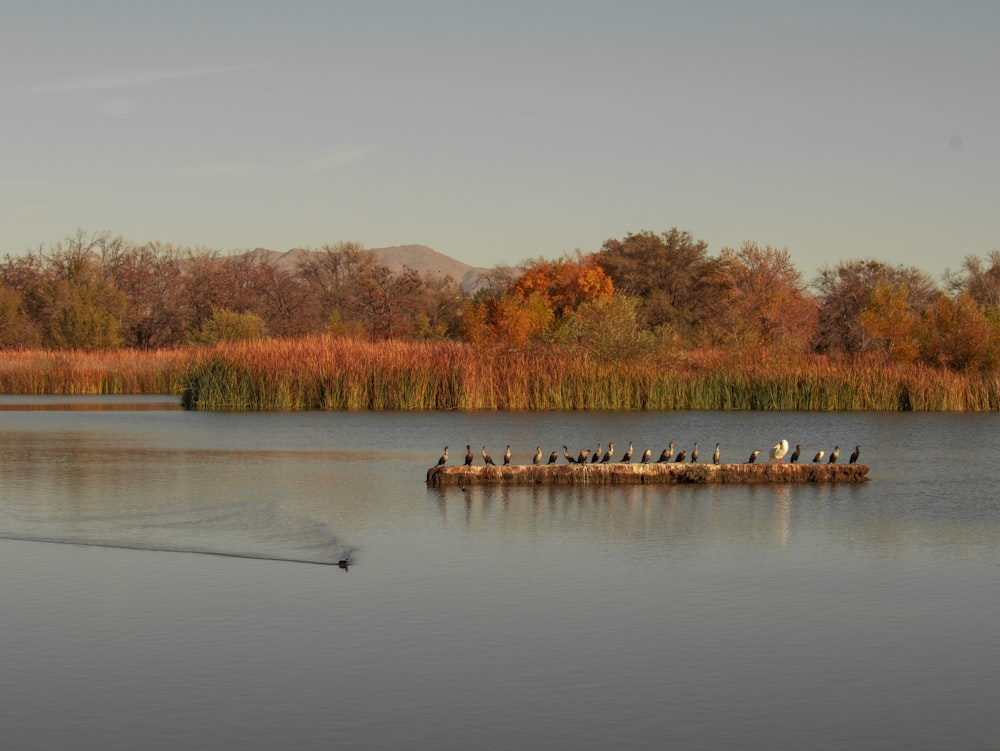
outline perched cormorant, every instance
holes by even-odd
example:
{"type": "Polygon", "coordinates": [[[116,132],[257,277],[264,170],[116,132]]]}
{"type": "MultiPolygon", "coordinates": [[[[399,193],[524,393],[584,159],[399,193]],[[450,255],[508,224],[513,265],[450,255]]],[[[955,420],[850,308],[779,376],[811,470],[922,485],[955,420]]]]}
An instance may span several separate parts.
{"type": "Polygon", "coordinates": [[[556,464],[559,457],[559,451],[553,450],[550,455],[547,464],[556,464]]]}
{"type": "Polygon", "coordinates": [[[601,460],[602,452],[602,445],[603,444],[599,443],[596,453],[592,456],[591,463],[597,463],[601,460]]]}
{"type": "Polygon", "coordinates": [[[613,456],[615,443],[610,441],[608,449],[605,453],[601,460],[601,463],[608,463],[613,456]]]}
{"type": "Polygon", "coordinates": [[[857,445],[854,451],[851,455],[849,459],[849,464],[856,464],[859,458],[860,454],[861,446],[857,445]]]}
{"type": "Polygon", "coordinates": [[[717,443],[713,455],[713,464],[717,465],[720,463],[721,453],[720,449],[720,445],[721,444],[717,443]]]}
{"type": "Polygon", "coordinates": [[[441,466],[445,464],[448,460],[448,447],[445,445],[443,453],[437,462],[437,466],[441,466]]]}
{"type": "Polygon", "coordinates": [[[652,450],[647,448],[644,452],[641,458],[641,463],[646,463],[650,462],[652,450]]]}
{"type": "Polygon", "coordinates": [[[534,466],[540,464],[543,455],[541,446],[536,446],[536,452],[534,456],[532,462],[534,466]]]}
{"type": "Polygon", "coordinates": [[[660,463],[666,463],[671,461],[673,457],[673,450],[675,445],[674,441],[671,441],[668,448],[664,449],[657,461],[660,463]]]}
{"type": "Polygon", "coordinates": [[[673,462],[678,463],[682,463],[686,460],[687,456],[687,450],[681,450],[677,455],[673,462]]]}
{"type": "Polygon", "coordinates": [[[797,444],[790,458],[790,463],[794,464],[797,463],[801,453],[802,446],[801,444],[797,444]]]}
{"type": "Polygon", "coordinates": [[[786,439],[783,439],[770,448],[770,459],[778,464],[782,464],[784,456],[787,454],[788,448],[788,443],[786,439]]]}
{"type": "Polygon", "coordinates": [[[631,440],[628,447],[624,453],[620,463],[630,463],[631,458],[633,454],[633,443],[631,440]]]}
{"type": "Polygon", "coordinates": [[[752,464],[756,462],[756,460],[760,453],[760,449],[755,449],[752,453],[749,458],[747,463],[752,464]]]}
{"type": "Polygon", "coordinates": [[[822,459],[825,453],[823,450],[819,450],[815,456],[813,460],[813,463],[819,463],[822,459]]]}
{"type": "Polygon", "coordinates": [[[492,458],[487,452],[485,446],[483,446],[482,451],[483,460],[486,465],[496,465],[492,458]]]}
{"type": "Polygon", "coordinates": [[[691,457],[691,462],[695,464],[698,460],[699,455],[698,442],[695,442],[692,452],[691,457]]]}
{"type": "Polygon", "coordinates": [[[568,447],[564,445],[563,448],[563,455],[567,462],[573,464],[571,463],[576,463],[576,459],[568,452],[568,447]]]}
{"type": "Polygon", "coordinates": [[[467,445],[467,450],[464,462],[464,466],[471,466],[473,462],[474,456],[469,445],[467,445]]]}
{"type": "Polygon", "coordinates": [[[590,455],[590,449],[581,449],[579,456],[577,458],[576,463],[583,464],[587,463],[587,460],[590,455]]]}
{"type": "Polygon", "coordinates": [[[511,456],[510,445],[508,444],[505,451],[503,458],[503,464],[507,466],[510,462],[511,456]]]}
{"type": "Polygon", "coordinates": [[[835,446],[835,447],[831,454],[829,458],[828,463],[832,464],[836,463],[839,457],[839,446],[835,446]]]}

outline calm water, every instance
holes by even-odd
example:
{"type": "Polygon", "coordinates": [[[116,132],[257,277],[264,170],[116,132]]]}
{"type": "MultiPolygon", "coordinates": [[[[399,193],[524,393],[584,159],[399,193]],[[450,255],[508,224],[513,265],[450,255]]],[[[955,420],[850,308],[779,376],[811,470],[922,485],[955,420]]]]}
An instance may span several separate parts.
{"type": "Polygon", "coordinates": [[[0,703],[5,747],[24,749],[329,748],[546,749],[1000,749],[1000,505],[996,415],[675,413],[525,414],[210,414],[181,412],[170,399],[47,400],[0,397],[0,647],[3,657],[0,703]],[[843,458],[860,442],[873,479],[861,486],[427,489],[424,474],[448,443],[453,457],[486,444],[496,458],[510,441],[517,462],[568,443],[572,450],[610,440],[659,452],[671,439],[687,450],[696,439],[705,458],[721,440],[724,460],[740,461],[784,436],[810,453],[840,444],[843,458]],[[332,564],[349,550],[357,563],[347,572],[332,564]]]}

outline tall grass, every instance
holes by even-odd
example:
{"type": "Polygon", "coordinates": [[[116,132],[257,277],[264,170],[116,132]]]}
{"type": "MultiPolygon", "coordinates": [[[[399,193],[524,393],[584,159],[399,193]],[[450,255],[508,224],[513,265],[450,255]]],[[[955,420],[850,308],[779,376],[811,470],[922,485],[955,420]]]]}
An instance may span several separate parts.
{"type": "Polygon", "coordinates": [[[769,357],[764,352],[740,359],[721,351],[677,352],[673,357],[618,363],[606,362],[583,355],[557,352],[486,354],[460,342],[387,341],[378,343],[329,337],[315,337],[292,340],[263,340],[158,351],[62,352],[41,351],[5,352],[0,360],[0,391],[17,394],[96,394],[175,393],[188,408],[210,410],[761,410],[1000,411],[1000,378],[995,374],[965,374],[918,365],[903,365],[857,359],[835,360],[819,356],[769,357]]]}

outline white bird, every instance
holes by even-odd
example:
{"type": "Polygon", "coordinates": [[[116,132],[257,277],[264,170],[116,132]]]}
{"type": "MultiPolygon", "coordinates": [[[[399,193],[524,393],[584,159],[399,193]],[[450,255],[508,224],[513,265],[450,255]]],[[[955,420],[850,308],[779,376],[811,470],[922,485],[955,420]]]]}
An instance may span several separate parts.
{"type": "Polygon", "coordinates": [[[783,438],[780,442],[771,447],[770,452],[770,458],[772,462],[782,464],[784,456],[787,454],[789,446],[788,441],[783,438]]]}

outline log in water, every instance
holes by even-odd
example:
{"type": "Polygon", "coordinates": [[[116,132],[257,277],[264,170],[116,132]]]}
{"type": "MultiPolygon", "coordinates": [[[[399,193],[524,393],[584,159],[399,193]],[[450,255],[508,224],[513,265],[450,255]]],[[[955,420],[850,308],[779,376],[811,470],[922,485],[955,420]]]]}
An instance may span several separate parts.
{"type": "Polygon", "coordinates": [[[857,464],[727,464],[676,463],[631,464],[610,464],[509,465],[503,466],[436,466],[427,470],[427,484],[433,487],[500,484],[513,485],[540,484],[614,484],[757,483],[858,482],[867,480],[869,466],[857,464]]]}

